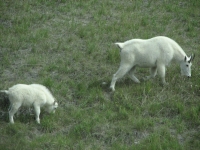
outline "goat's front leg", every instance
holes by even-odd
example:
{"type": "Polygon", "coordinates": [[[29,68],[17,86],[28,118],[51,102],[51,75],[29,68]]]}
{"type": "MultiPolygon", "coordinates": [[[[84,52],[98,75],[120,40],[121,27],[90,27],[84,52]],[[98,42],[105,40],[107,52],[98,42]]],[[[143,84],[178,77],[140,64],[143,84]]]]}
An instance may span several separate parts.
{"type": "Polygon", "coordinates": [[[166,70],[165,65],[160,65],[156,68],[158,68],[158,72],[161,78],[162,82],[163,85],[167,85],[168,84],[165,80],[165,74],[166,70]]]}
{"type": "Polygon", "coordinates": [[[40,117],[39,119],[40,111],[40,106],[39,106],[36,104],[34,104],[35,113],[35,117],[38,124],[40,124],[40,117]]]}
{"type": "Polygon", "coordinates": [[[148,80],[155,77],[157,73],[157,67],[154,67],[150,68],[150,75],[149,76],[145,76],[147,77],[143,79],[145,80],[148,80]]]}

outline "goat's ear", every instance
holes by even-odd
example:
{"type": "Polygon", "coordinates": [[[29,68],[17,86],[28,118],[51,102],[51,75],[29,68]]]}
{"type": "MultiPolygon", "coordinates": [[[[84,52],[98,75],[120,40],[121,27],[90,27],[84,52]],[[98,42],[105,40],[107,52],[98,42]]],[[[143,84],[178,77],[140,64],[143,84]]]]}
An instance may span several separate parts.
{"type": "Polygon", "coordinates": [[[185,63],[187,60],[187,56],[185,56],[184,59],[185,63]]]}
{"type": "Polygon", "coordinates": [[[115,45],[117,45],[121,50],[123,47],[123,43],[115,43],[115,45]]]}
{"type": "Polygon", "coordinates": [[[56,101],[55,103],[55,108],[59,107],[58,106],[58,103],[56,101]]]}
{"type": "Polygon", "coordinates": [[[195,57],[195,55],[193,53],[189,58],[189,62],[188,60],[189,63],[193,61],[195,57]]]}
{"type": "Polygon", "coordinates": [[[53,105],[57,107],[58,105],[57,101],[54,101],[53,105]]]}

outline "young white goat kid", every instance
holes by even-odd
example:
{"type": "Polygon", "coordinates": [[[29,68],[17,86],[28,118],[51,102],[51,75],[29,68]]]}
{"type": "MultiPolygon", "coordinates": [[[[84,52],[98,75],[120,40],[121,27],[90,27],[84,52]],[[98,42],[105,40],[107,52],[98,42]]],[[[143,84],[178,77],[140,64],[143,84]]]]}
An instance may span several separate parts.
{"type": "Polygon", "coordinates": [[[33,105],[34,107],[36,119],[37,123],[40,123],[40,117],[39,119],[40,112],[40,108],[43,107],[44,107],[47,112],[52,112],[54,113],[56,108],[58,107],[58,103],[55,100],[55,99],[50,92],[45,86],[38,84],[33,84],[29,85],[23,84],[18,84],[13,86],[7,90],[3,90],[0,92],[5,92],[8,96],[11,106],[10,110],[9,111],[9,117],[10,123],[14,123],[13,117],[14,115],[18,110],[21,106],[27,106],[29,107],[33,105]]]}
{"type": "Polygon", "coordinates": [[[115,84],[118,79],[123,77],[126,73],[128,73],[131,79],[137,83],[141,82],[135,77],[134,72],[137,66],[138,67],[144,67],[150,68],[150,76],[147,76],[146,79],[154,78],[156,76],[157,72],[157,70],[161,78],[163,84],[166,84],[165,77],[166,66],[172,61],[176,61],[180,66],[181,70],[181,74],[186,76],[191,77],[191,70],[192,60],[194,59],[194,55],[187,57],[187,56],[180,46],[173,40],[169,38],[163,36],[160,36],[145,40],[139,39],[134,39],[127,41],[123,43],[115,43],[121,50],[120,55],[121,53],[121,61],[120,66],[118,70],[113,76],[112,81],[110,87],[114,92],[115,90],[115,84]]]}

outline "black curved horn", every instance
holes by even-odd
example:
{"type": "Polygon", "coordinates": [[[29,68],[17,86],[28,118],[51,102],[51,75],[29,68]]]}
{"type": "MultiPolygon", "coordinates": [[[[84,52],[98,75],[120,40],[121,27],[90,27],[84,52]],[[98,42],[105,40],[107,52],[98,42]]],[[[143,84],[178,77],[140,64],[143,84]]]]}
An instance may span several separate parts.
{"type": "Polygon", "coordinates": [[[191,57],[191,61],[193,61],[195,57],[195,54],[192,54],[191,57]]]}

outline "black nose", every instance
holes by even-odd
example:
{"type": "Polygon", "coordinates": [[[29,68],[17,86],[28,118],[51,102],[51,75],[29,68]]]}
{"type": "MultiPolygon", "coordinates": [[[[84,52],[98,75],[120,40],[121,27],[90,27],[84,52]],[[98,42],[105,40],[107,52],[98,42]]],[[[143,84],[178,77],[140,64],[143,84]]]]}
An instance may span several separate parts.
{"type": "Polygon", "coordinates": [[[189,79],[191,76],[188,76],[189,79]]]}

